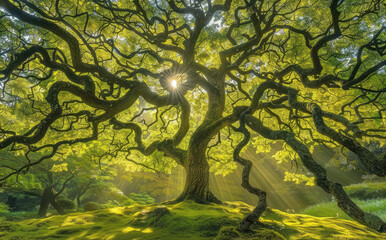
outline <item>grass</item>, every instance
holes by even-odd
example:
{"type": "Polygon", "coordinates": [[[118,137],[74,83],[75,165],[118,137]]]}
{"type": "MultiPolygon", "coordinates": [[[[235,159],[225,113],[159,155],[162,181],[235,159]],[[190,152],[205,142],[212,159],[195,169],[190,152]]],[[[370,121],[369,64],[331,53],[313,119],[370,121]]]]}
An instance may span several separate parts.
{"type": "Polygon", "coordinates": [[[386,198],[386,181],[383,181],[379,182],[365,182],[344,187],[345,190],[350,197],[361,199],[363,200],[381,198],[386,198]]]}
{"type": "MultiPolygon", "coordinates": [[[[326,203],[322,203],[315,205],[309,207],[300,212],[302,213],[318,217],[336,217],[351,220],[351,218],[347,215],[337,206],[336,202],[330,202],[326,203]]],[[[386,221],[386,199],[373,199],[365,200],[353,199],[354,202],[364,211],[378,215],[383,221],[386,221]]]]}
{"type": "MultiPolygon", "coordinates": [[[[378,215],[382,220],[386,221],[386,184],[385,180],[380,182],[365,182],[344,187],[344,188],[348,195],[352,197],[354,202],[364,211],[378,215]]],[[[318,217],[336,217],[351,220],[351,218],[347,215],[339,208],[335,202],[328,202],[311,206],[300,212],[306,214],[318,217]]]]}
{"type": "Polygon", "coordinates": [[[233,202],[220,205],[202,205],[187,201],[178,204],[161,207],[157,205],[141,205],[103,209],[97,211],[72,213],[61,216],[57,215],[42,219],[30,219],[19,222],[0,221],[0,239],[27,239],[31,240],[38,239],[103,239],[107,240],[132,239],[165,239],[169,240],[190,239],[204,240],[209,239],[321,239],[386,239],[386,234],[380,234],[356,222],[334,218],[321,218],[305,215],[291,214],[272,209],[267,210],[262,220],[262,225],[253,226],[252,231],[245,233],[238,232],[236,228],[241,219],[253,208],[243,202],[233,202]],[[161,212],[163,214],[155,214],[161,212]]]}

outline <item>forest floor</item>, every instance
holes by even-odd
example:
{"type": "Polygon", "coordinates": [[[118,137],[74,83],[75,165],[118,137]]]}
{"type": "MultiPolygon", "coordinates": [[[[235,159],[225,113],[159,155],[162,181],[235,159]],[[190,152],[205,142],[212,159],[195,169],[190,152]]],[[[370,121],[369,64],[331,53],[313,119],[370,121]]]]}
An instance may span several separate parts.
{"type": "Polygon", "coordinates": [[[353,221],[329,217],[323,218],[299,214],[291,214],[268,208],[263,217],[262,224],[253,226],[251,231],[242,234],[236,230],[238,223],[253,207],[241,202],[226,202],[222,205],[203,205],[194,203],[189,200],[175,205],[140,205],[103,209],[90,212],[84,212],[70,213],[66,215],[57,215],[41,219],[30,219],[19,222],[0,221],[0,239],[100,239],[135,239],[139,240],[148,239],[170,240],[199,239],[215,239],[219,240],[234,239],[346,239],[386,239],[386,234],[381,234],[358,223],[353,221]]]}

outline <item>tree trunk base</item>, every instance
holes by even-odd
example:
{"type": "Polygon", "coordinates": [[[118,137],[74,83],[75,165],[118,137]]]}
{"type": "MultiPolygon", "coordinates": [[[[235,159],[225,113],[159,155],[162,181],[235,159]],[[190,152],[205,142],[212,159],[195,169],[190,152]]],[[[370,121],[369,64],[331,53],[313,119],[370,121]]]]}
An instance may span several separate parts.
{"type": "Polygon", "coordinates": [[[266,198],[266,194],[265,192],[262,194],[258,194],[259,200],[259,201],[255,209],[247,216],[243,219],[239,226],[239,230],[242,232],[245,232],[249,230],[251,225],[255,223],[260,223],[259,221],[261,216],[265,211],[267,207],[266,198]]]}
{"type": "Polygon", "coordinates": [[[65,213],[63,209],[56,201],[53,188],[51,187],[46,187],[44,190],[41,202],[38,213],[38,218],[43,218],[46,216],[50,203],[58,212],[58,213],[62,215],[65,214],[65,213]]]}
{"type": "Polygon", "coordinates": [[[217,198],[211,191],[210,191],[203,195],[188,194],[184,192],[180,196],[173,200],[165,202],[167,203],[165,204],[173,204],[185,201],[186,200],[192,200],[197,203],[202,204],[206,204],[213,203],[220,204],[223,202],[217,198]]]}

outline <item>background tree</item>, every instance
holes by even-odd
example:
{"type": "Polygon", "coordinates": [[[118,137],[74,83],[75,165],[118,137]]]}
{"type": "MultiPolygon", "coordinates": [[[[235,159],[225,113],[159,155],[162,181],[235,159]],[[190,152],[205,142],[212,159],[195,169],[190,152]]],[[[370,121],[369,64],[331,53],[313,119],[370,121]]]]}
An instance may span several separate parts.
{"type": "MultiPolygon", "coordinates": [[[[8,204],[13,211],[19,211],[13,206],[18,205],[26,205],[24,210],[30,211],[34,209],[33,203],[25,203],[24,195],[29,196],[38,196],[40,201],[38,217],[45,217],[50,205],[60,214],[65,214],[64,210],[73,208],[65,208],[75,204],[70,202],[77,202],[77,207],[81,208],[83,198],[91,190],[94,194],[88,194],[86,201],[95,201],[98,199],[103,202],[119,199],[128,200],[113,183],[118,174],[123,174],[122,179],[128,179],[130,173],[124,170],[128,168],[127,164],[119,163],[115,162],[111,165],[104,163],[103,171],[93,162],[87,161],[90,159],[83,159],[73,155],[69,155],[66,159],[60,159],[56,160],[48,159],[36,165],[30,167],[27,172],[19,175],[10,177],[5,180],[3,189],[6,193],[10,193],[8,204]],[[19,196],[21,197],[13,197],[12,195],[19,196]]],[[[3,165],[17,169],[23,167],[25,163],[22,156],[17,157],[13,155],[14,151],[9,152],[2,150],[2,156],[1,160],[3,165]]],[[[6,170],[1,174],[7,174],[6,170]]]]}
{"type": "Polygon", "coordinates": [[[317,1],[173,1],[122,0],[118,1],[64,1],[2,0],[0,6],[3,10],[1,17],[2,49],[1,54],[2,110],[0,148],[16,149],[26,155],[27,163],[19,169],[8,168],[3,180],[60,153],[65,156],[71,152],[81,152],[88,148],[102,161],[107,158],[124,159],[150,169],[165,168],[178,164],[186,169],[185,189],[177,200],[192,199],[201,202],[219,202],[209,189],[209,162],[230,162],[233,148],[234,160],[245,166],[242,186],[259,196],[259,206],[242,223],[241,229],[245,229],[265,211],[265,191],[250,186],[248,178],[252,162],[239,156],[242,150],[250,141],[249,128],[259,135],[251,144],[258,148],[272,141],[285,141],[285,147],[297,154],[301,162],[314,176],[316,184],[335,196],[340,207],[353,218],[380,231],[386,231],[386,224],[377,217],[363,212],[347,197],[340,184],[329,181],[325,169],[315,161],[310,151],[315,144],[338,145],[356,154],[369,173],[384,177],[386,172],[386,160],[376,156],[362,145],[372,139],[386,139],[383,114],[385,107],[385,31],[382,1],[317,1]],[[34,160],[31,156],[35,152],[46,154],[34,160]],[[235,146],[243,134],[243,140],[235,146]],[[159,152],[168,158],[160,157],[159,152]]]}

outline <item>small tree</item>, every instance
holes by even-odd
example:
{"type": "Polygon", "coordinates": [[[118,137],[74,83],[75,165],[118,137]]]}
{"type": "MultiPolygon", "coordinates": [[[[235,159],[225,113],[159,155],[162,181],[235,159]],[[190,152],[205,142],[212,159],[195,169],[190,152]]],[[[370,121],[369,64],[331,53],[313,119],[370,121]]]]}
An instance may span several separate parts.
{"type": "Polygon", "coordinates": [[[50,164],[51,169],[40,169],[40,171],[44,171],[45,178],[41,180],[46,183],[45,184],[38,213],[38,217],[45,217],[49,208],[50,204],[55,208],[59,214],[65,214],[63,207],[57,202],[58,196],[63,193],[69,181],[74,177],[74,173],[68,170],[66,164],[57,164],[59,165],[50,164]],[[59,189],[58,191],[55,191],[55,187],[59,189]],[[61,173],[59,176],[54,173],[61,173]]]}

